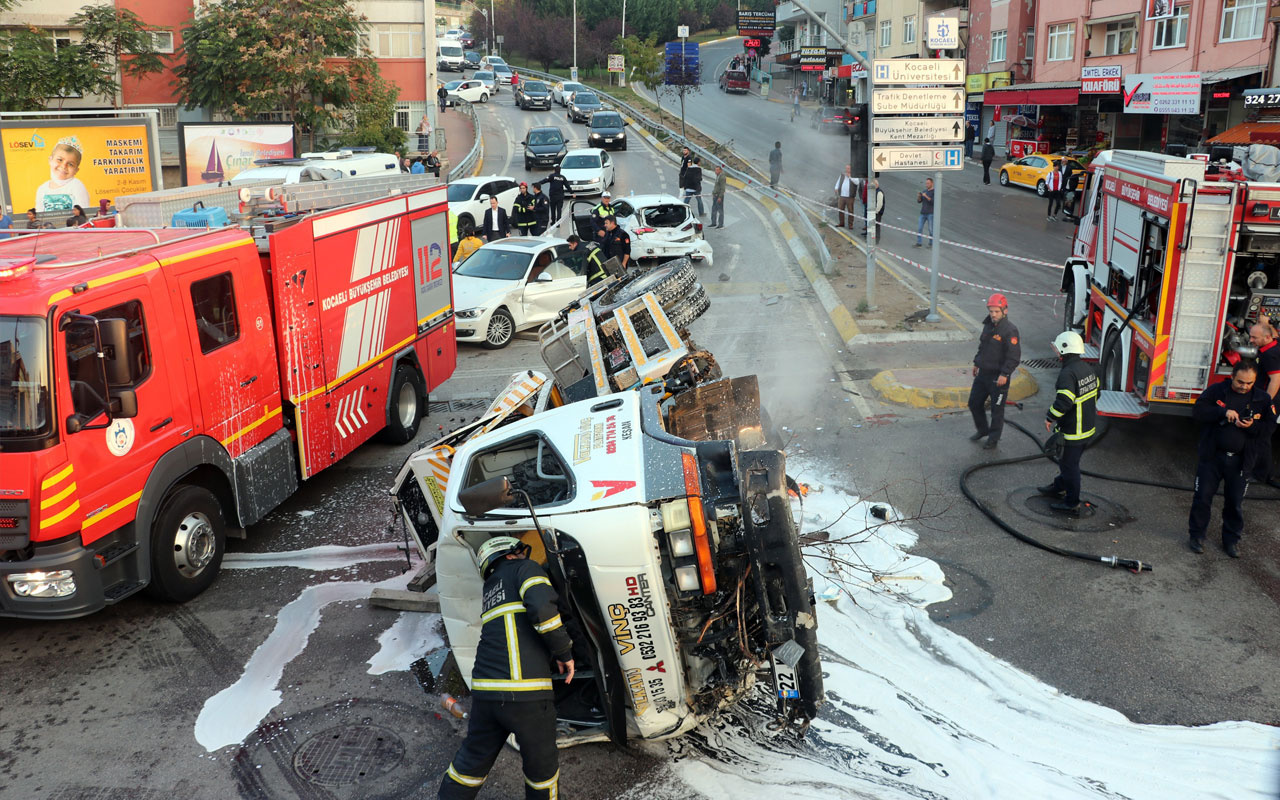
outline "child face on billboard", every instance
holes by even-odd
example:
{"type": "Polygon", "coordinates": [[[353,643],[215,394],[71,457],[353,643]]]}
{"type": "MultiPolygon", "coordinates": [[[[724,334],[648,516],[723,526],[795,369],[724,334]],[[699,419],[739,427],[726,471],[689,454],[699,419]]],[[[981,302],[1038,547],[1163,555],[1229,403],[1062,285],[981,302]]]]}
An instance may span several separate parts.
{"type": "Polygon", "coordinates": [[[49,159],[50,167],[50,180],[63,182],[73,179],[78,172],[81,160],[81,154],[73,148],[60,144],[55,147],[49,159]]]}

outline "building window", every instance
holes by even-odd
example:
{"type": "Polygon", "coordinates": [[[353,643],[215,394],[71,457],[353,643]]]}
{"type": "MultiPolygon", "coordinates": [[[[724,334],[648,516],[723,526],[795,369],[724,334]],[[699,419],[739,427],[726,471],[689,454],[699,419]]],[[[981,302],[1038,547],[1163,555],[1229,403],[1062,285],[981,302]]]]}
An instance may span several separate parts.
{"type": "Polygon", "coordinates": [[[174,53],[174,35],[172,31],[164,30],[151,30],[152,46],[157,53],[170,54],[174,53]]]}
{"type": "Polygon", "coordinates": [[[1265,0],[1224,0],[1224,8],[1220,41],[1230,41],[1257,39],[1262,37],[1266,4],[1265,0]]]}
{"type": "Polygon", "coordinates": [[[160,128],[169,129],[177,128],[177,107],[159,107],[159,119],[158,124],[160,128]]]}
{"type": "Polygon", "coordinates": [[[1061,24],[1048,26],[1048,44],[1047,61],[1055,61],[1072,60],[1074,52],[1074,23],[1061,24]]]}
{"type": "Polygon", "coordinates": [[[410,129],[410,109],[406,106],[397,106],[395,113],[395,126],[408,133],[410,129]]]}
{"type": "Polygon", "coordinates": [[[1175,8],[1173,17],[1155,20],[1152,49],[1160,49],[1185,46],[1187,42],[1189,15],[1189,6],[1180,6],[1175,8]]]}
{"type": "Polygon", "coordinates": [[[880,47],[884,48],[892,45],[892,20],[881,21],[880,30],[880,47]]]}
{"type": "Polygon", "coordinates": [[[1107,23],[1104,42],[1104,54],[1109,56],[1136,52],[1136,22],[1132,19],[1115,22],[1107,23]]]}
{"type": "Polygon", "coordinates": [[[1033,27],[1026,29],[1024,57],[1024,61],[1033,61],[1035,56],[1035,31],[1033,27]]]}
{"type": "Polygon", "coordinates": [[[990,62],[1004,62],[1006,58],[1007,38],[1007,32],[1006,30],[992,32],[990,62]]]}
{"type": "Polygon", "coordinates": [[[424,58],[423,30],[421,25],[405,24],[378,23],[370,26],[369,45],[374,58],[424,58]]]}
{"type": "Polygon", "coordinates": [[[904,18],[903,31],[903,43],[906,44],[914,43],[916,39],[915,29],[916,23],[916,17],[913,15],[904,18]]]}

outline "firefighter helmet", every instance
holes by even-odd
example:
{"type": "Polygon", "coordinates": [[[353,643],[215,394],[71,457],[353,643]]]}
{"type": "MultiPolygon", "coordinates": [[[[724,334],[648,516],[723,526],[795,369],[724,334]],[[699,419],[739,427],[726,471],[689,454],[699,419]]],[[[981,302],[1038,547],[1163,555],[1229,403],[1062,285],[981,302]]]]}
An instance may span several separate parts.
{"type": "Polygon", "coordinates": [[[1074,331],[1064,331],[1057,336],[1053,341],[1053,345],[1056,351],[1061,355],[1073,354],[1084,355],[1084,342],[1080,335],[1074,331]]]}
{"type": "Polygon", "coordinates": [[[988,299],[986,305],[988,308],[993,307],[997,307],[1008,310],[1008,301],[1004,294],[998,293],[993,293],[988,299]]]}
{"type": "Polygon", "coordinates": [[[482,577],[487,577],[493,565],[500,559],[509,554],[522,551],[526,546],[518,539],[508,536],[497,536],[487,540],[479,547],[478,554],[482,577]]]}

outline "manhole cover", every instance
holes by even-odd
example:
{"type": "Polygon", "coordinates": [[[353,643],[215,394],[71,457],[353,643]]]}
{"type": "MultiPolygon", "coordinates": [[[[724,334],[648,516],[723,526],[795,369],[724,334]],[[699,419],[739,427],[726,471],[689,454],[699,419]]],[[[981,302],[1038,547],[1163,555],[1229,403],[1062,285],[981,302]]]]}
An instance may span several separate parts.
{"type": "Polygon", "coordinates": [[[389,729],[367,724],[342,726],[327,729],[306,740],[298,749],[294,757],[294,768],[299,776],[311,782],[327,786],[343,786],[382,776],[396,768],[404,756],[405,747],[401,739],[389,729]]]}
{"type": "Polygon", "coordinates": [[[1048,507],[1057,499],[1040,495],[1034,487],[1021,487],[1010,492],[1006,501],[1010,508],[1024,517],[1041,524],[1071,532],[1109,532],[1118,530],[1132,519],[1127,509],[1108,499],[1085,491],[1081,493],[1081,500],[1091,506],[1078,517],[1074,517],[1054,511],[1048,507]]]}

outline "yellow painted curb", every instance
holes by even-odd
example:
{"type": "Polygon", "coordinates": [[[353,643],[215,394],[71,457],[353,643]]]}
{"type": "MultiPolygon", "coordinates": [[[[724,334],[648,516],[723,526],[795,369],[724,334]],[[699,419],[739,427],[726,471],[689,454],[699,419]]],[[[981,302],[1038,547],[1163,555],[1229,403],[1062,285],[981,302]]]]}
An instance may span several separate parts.
{"type": "MultiPolygon", "coordinates": [[[[931,388],[923,388],[906,385],[899,381],[892,370],[884,370],[871,379],[871,386],[884,399],[893,403],[920,408],[958,408],[967,407],[971,385],[931,388]]],[[[1024,367],[1017,367],[1010,382],[1009,400],[1017,402],[1038,393],[1038,384],[1024,367]]],[[[954,367],[959,371],[967,373],[968,367],[954,367]]]]}

